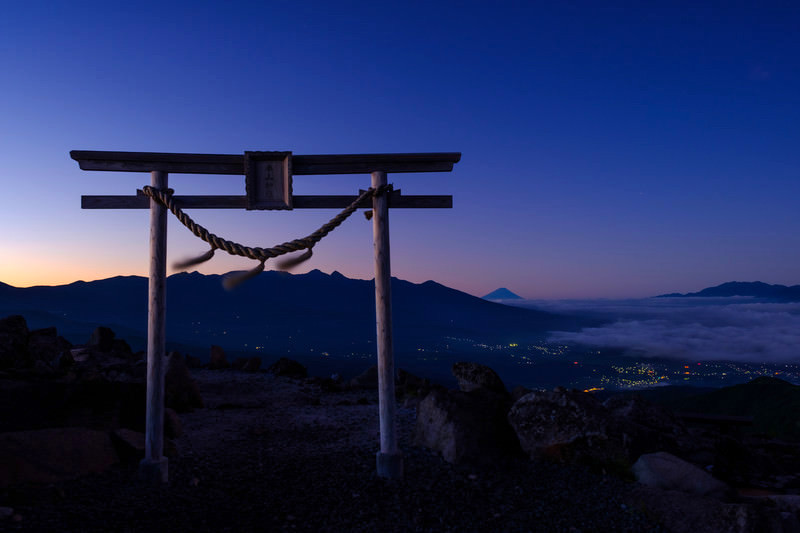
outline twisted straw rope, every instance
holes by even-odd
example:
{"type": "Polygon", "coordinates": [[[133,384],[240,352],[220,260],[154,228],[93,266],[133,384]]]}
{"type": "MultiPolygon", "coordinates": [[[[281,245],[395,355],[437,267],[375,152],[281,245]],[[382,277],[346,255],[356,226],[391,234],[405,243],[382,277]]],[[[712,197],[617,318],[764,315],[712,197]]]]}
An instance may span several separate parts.
{"type": "Polygon", "coordinates": [[[141,188],[144,194],[170,210],[182,224],[196,236],[211,245],[211,249],[197,258],[175,264],[175,268],[184,268],[210,260],[218,248],[230,254],[260,261],[259,266],[244,274],[227,278],[224,283],[226,287],[231,288],[263,271],[265,262],[269,259],[281,256],[296,251],[307,250],[307,252],[299,257],[282,262],[280,268],[288,268],[308,259],[312,254],[312,248],[358,209],[358,204],[367,198],[380,195],[391,191],[393,185],[389,184],[374,188],[370,188],[363,192],[349,205],[329,221],[308,236],[279,244],[270,248],[248,247],[233,241],[224,239],[210,232],[191,218],[175,203],[172,189],[162,190],[147,186],[141,188]]]}

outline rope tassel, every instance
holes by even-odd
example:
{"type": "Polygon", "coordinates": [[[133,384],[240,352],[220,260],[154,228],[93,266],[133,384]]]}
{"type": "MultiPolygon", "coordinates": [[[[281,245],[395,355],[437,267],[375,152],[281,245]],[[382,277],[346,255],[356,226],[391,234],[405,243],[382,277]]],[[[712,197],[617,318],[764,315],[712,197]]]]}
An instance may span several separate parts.
{"type": "Polygon", "coordinates": [[[181,262],[177,262],[173,263],[173,269],[185,269],[192,266],[205,262],[211,259],[214,255],[216,247],[212,246],[210,250],[203,254],[195,258],[186,260],[181,262]]]}
{"type": "Polygon", "coordinates": [[[310,246],[306,252],[298,256],[287,258],[277,262],[277,269],[284,271],[288,271],[300,264],[311,258],[313,254],[312,248],[310,246]]]}
{"type": "Polygon", "coordinates": [[[243,273],[229,274],[223,281],[223,285],[226,289],[231,290],[239,285],[263,272],[265,268],[265,261],[261,261],[258,266],[251,270],[243,273]]]}

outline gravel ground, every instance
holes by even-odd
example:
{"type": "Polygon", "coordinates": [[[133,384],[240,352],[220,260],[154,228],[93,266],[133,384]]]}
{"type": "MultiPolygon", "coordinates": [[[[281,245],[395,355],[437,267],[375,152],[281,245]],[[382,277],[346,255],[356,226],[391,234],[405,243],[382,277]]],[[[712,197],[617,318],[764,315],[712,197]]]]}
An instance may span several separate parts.
{"type": "Polygon", "coordinates": [[[415,414],[411,409],[399,409],[399,438],[405,457],[405,478],[401,481],[386,481],[375,476],[375,455],[378,445],[377,395],[372,392],[324,393],[302,381],[229,371],[194,371],[207,407],[181,416],[185,434],[175,442],[180,456],[170,461],[170,484],[151,488],[135,480],[136,465],[119,465],[105,473],[42,488],[15,489],[2,496],[2,505],[13,507],[21,519],[0,521],[0,529],[35,531],[172,531],[176,532],[275,531],[565,531],[661,531],[651,518],[630,504],[635,485],[579,468],[517,460],[495,465],[492,469],[449,465],[432,452],[410,446],[415,414]]]}

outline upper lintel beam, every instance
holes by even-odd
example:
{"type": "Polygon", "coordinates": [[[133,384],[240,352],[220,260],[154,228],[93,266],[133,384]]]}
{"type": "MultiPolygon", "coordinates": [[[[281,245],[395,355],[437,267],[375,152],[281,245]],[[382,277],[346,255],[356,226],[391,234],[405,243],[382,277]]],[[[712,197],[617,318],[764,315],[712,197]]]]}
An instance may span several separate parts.
{"type": "MultiPolygon", "coordinates": [[[[83,151],[75,150],[70,152],[71,158],[77,161],[82,170],[140,172],[162,171],[171,173],[244,175],[244,155],[131,152],[97,151],[83,151]]],[[[449,172],[460,159],[461,154],[457,152],[447,153],[348,154],[324,155],[292,155],[292,175],[352,174],[370,173],[374,171],[383,171],[389,173],[422,172],[449,172]]]]}

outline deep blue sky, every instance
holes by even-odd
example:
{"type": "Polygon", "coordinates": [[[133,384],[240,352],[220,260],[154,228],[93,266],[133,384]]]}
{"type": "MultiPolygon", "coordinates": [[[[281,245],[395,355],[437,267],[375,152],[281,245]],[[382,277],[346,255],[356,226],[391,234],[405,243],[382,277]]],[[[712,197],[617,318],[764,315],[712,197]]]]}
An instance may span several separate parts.
{"type": "MultiPolygon", "coordinates": [[[[144,174],[83,172],[68,156],[70,149],[236,153],[246,150],[290,150],[297,154],[439,151],[461,151],[464,157],[451,174],[392,174],[389,180],[409,194],[454,194],[454,210],[394,210],[391,216],[393,275],[413,281],[432,279],[480,295],[503,285],[528,298],[631,297],[697,289],[731,280],[800,284],[800,6],[796,3],[698,7],[693,3],[612,8],[580,3],[494,2],[172,2],[116,4],[105,2],[32,2],[4,4],[0,24],[0,179],[5,193],[0,198],[0,281],[21,286],[147,273],[147,211],[81,211],[80,194],[131,194],[150,179],[144,174]]],[[[309,233],[335,212],[302,210],[288,213],[202,210],[190,213],[216,233],[252,245],[268,246],[309,233]]],[[[315,248],[315,258],[304,267],[372,278],[371,227],[358,215],[315,248]]],[[[170,184],[180,194],[245,194],[241,176],[172,176],[170,184]]],[[[296,177],[296,194],[347,194],[369,185],[369,176],[296,177]]],[[[206,248],[171,219],[170,259],[195,255],[206,248]]],[[[208,273],[251,267],[250,262],[219,257],[200,270],[208,273]]]]}

